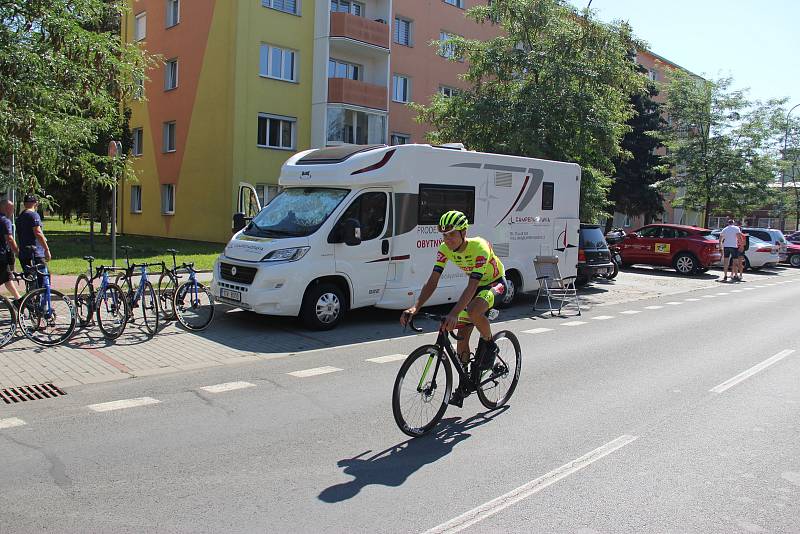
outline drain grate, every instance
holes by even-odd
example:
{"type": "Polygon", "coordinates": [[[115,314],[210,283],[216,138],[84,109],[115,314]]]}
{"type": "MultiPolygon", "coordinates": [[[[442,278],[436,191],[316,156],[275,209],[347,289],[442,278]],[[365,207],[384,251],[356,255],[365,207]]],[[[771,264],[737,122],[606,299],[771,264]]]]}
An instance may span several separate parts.
{"type": "Polygon", "coordinates": [[[8,404],[52,398],[67,395],[64,391],[51,383],[28,385],[25,386],[11,387],[0,390],[0,399],[8,404]]]}

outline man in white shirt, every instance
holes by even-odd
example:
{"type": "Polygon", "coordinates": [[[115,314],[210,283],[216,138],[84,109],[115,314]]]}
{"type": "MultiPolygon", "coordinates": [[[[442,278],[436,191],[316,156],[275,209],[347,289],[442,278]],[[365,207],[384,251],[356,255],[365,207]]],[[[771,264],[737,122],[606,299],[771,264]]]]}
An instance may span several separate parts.
{"type": "MultiPolygon", "coordinates": [[[[735,224],[734,219],[728,219],[728,225],[720,232],[720,244],[723,254],[723,277],[722,281],[726,282],[728,278],[728,270],[730,264],[732,266],[734,260],[738,257],[739,237],[741,230],[735,224]]],[[[735,272],[731,269],[732,277],[735,272]]]]}

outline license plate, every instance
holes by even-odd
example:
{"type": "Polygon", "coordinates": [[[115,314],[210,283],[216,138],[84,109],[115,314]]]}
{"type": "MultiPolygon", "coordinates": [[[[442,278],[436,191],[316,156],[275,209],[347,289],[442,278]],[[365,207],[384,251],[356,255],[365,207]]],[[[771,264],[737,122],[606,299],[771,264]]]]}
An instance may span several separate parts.
{"type": "Polygon", "coordinates": [[[222,288],[220,290],[220,297],[225,299],[232,300],[237,302],[241,302],[241,292],[222,288]]]}

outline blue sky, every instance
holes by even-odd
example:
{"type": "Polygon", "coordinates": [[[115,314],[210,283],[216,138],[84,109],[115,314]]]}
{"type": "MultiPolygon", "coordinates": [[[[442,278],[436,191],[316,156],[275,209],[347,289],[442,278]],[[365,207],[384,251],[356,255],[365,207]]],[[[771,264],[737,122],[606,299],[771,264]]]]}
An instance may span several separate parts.
{"type": "MultiPolygon", "coordinates": [[[[618,19],[627,20],[632,26],[637,37],[646,41],[653,52],[697,74],[710,78],[732,75],[736,89],[750,87],[750,98],[764,100],[773,97],[789,97],[789,106],[800,103],[800,0],[666,0],[659,2],[640,0],[592,0],[591,6],[599,20],[610,21],[618,19]]],[[[588,0],[570,0],[575,7],[583,8],[588,4],[588,0]]]]}

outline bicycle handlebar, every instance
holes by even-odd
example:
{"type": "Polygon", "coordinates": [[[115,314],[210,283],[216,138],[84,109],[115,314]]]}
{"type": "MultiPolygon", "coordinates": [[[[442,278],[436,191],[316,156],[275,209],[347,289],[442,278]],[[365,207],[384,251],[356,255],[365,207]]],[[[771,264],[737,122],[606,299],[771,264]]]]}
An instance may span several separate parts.
{"type": "MultiPolygon", "coordinates": [[[[445,315],[434,314],[425,312],[419,312],[418,314],[412,315],[407,324],[409,328],[418,333],[423,332],[423,328],[417,327],[414,323],[414,319],[418,316],[432,320],[442,323],[445,321],[446,317],[445,315]]],[[[457,336],[454,332],[449,332],[450,336],[454,339],[460,341],[465,338],[462,336],[457,336]]],[[[441,331],[441,324],[440,329],[441,331]]]]}

